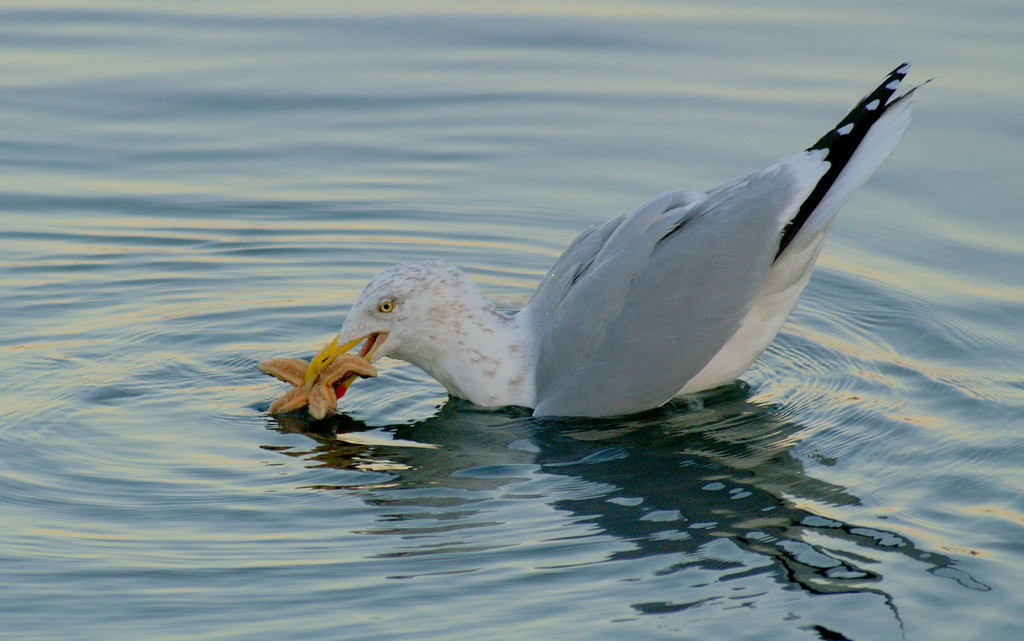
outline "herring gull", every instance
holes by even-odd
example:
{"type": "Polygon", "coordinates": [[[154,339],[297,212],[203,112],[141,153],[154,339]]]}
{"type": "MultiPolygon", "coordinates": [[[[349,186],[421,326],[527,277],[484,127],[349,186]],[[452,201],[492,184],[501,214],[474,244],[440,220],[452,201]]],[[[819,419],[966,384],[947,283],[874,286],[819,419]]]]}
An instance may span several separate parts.
{"type": "Polygon", "coordinates": [[[311,361],[305,377],[308,384],[340,354],[363,343],[358,355],[370,360],[386,356],[416,364],[454,395],[481,406],[525,406],[539,416],[604,416],[629,414],[658,407],[673,398],[726,384],[741,375],[770,344],[799,299],[839,207],[869,178],[893,150],[911,120],[913,90],[897,94],[910,64],[898,66],[832,129],[806,151],[783,158],[755,172],[704,191],[672,191],[653,198],[632,214],[619,216],[578,236],[557,260],[522,311],[510,315],[499,310],[461,270],[435,260],[394,266],[372,279],[359,294],[337,337],[311,361]]]}

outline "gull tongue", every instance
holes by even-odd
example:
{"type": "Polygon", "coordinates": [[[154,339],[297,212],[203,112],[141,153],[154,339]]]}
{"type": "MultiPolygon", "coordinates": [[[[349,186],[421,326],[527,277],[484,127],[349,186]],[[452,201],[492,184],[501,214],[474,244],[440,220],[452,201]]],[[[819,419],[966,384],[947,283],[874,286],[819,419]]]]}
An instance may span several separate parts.
{"type": "Polygon", "coordinates": [[[350,372],[335,384],[334,389],[337,399],[343,398],[351,384],[357,376],[354,372],[350,372]]]}
{"type": "MultiPolygon", "coordinates": [[[[376,343],[380,338],[381,334],[371,334],[364,342],[358,354],[358,359],[366,364],[367,371],[358,371],[351,369],[342,374],[334,385],[334,391],[337,399],[342,398],[346,394],[348,389],[351,385],[360,375],[365,376],[376,376],[376,371],[370,363],[364,360],[366,356],[370,353],[376,343]]],[[[352,356],[350,353],[345,356],[352,356]]]]}

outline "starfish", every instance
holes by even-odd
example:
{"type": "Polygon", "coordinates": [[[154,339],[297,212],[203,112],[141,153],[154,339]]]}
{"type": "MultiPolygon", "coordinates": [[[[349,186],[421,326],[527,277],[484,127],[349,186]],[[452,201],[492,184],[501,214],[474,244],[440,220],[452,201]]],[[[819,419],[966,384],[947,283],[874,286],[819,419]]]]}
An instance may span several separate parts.
{"type": "Polygon", "coordinates": [[[315,379],[308,383],[305,379],[309,363],[298,358],[276,358],[260,362],[258,366],[261,371],[277,378],[294,386],[271,405],[267,410],[273,414],[281,414],[294,411],[308,405],[310,415],[317,420],[336,413],[336,402],[346,391],[357,376],[368,377],[377,377],[376,369],[370,362],[355,354],[343,353],[317,375],[315,379]]]}

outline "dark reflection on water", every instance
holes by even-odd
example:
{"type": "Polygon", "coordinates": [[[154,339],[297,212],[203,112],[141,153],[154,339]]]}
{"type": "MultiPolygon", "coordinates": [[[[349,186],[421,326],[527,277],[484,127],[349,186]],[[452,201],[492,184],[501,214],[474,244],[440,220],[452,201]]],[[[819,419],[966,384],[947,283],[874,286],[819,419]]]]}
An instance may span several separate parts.
{"type": "MultiPolygon", "coordinates": [[[[636,614],[669,614],[731,598],[756,602],[760,596],[737,584],[734,596],[707,586],[765,574],[781,589],[799,589],[810,595],[861,593],[881,599],[893,624],[888,629],[903,631],[898,602],[886,591],[877,569],[878,557],[894,552],[930,571],[977,591],[989,589],[958,568],[949,557],[922,548],[898,533],[844,522],[815,512],[809,505],[850,506],[860,502],[844,488],[809,476],[791,451],[804,427],[787,419],[772,405],[751,402],[748,386],[737,384],[639,416],[622,419],[535,419],[520,411],[484,412],[457,400],[446,403],[434,417],[411,424],[376,429],[373,445],[362,445],[356,437],[369,427],[344,415],[321,423],[294,416],[272,418],[276,430],[303,433],[316,443],[310,451],[286,451],[317,465],[364,471],[370,482],[317,487],[361,493],[366,501],[389,506],[388,526],[371,534],[403,537],[401,556],[469,550],[440,541],[461,529],[492,525],[475,505],[502,491],[523,500],[545,501],[575,522],[597,527],[580,538],[609,534],[621,543],[603,561],[627,561],[661,556],[666,558],[654,574],[664,576],[696,571],[703,580],[680,588],[662,600],[631,603],[636,614]],[[543,494],[517,493],[512,487],[527,477],[568,478],[570,490],[543,494]]],[[[841,632],[819,623],[806,627],[826,639],[847,639],[841,632]]],[[[501,540],[494,547],[515,546],[515,541],[501,540]]]]}

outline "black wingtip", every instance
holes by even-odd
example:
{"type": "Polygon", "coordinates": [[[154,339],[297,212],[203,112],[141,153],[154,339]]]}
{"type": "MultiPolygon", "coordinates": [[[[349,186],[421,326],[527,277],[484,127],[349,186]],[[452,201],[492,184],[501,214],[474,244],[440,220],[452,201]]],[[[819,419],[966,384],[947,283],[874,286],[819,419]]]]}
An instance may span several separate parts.
{"type": "Polygon", "coordinates": [[[851,153],[861,141],[866,132],[878,119],[889,105],[909,94],[892,99],[909,70],[911,62],[904,62],[890,72],[876,88],[863,97],[837,125],[807,150],[828,149],[829,153],[826,160],[830,160],[837,147],[851,147],[851,153]],[[859,130],[861,135],[848,137],[855,130],[859,130]],[[847,144],[837,144],[841,139],[847,144]]]}
{"type": "Polygon", "coordinates": [[[910,97],[919,89],[935,80],[938,77],[932,77],[914,86],[907,90],[902,94],[890,100],[887,106],[890,106],[910,97]]]}
{"type": "Polygon", "coordinates": [[[918,86],[901,95],[896,95],[901,83],[909,71],[911,64],[908,60],[891,71],[882,82],[860,100],[840,122],[806,151],[826,150],[824,161],[829,163],[829,167],[793,218],[785,225],[775,258],[779,257],[789,245],[828,192],[859,146],[863,141],[867,133],[889,107],[908,97],[918,86]]]}

